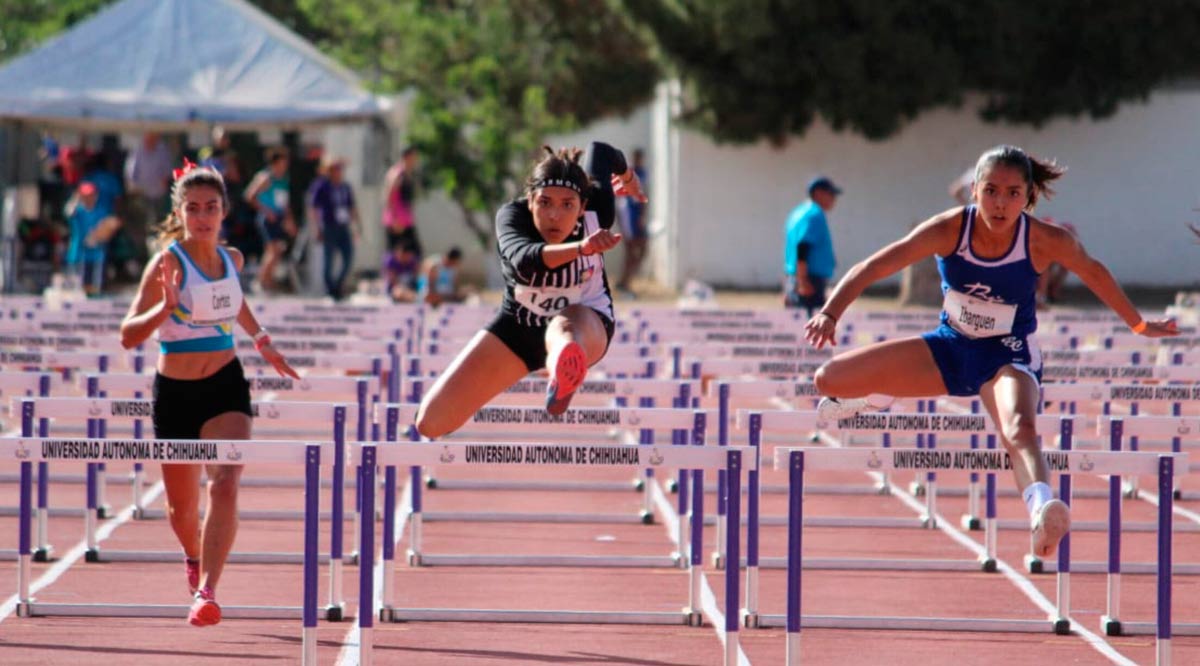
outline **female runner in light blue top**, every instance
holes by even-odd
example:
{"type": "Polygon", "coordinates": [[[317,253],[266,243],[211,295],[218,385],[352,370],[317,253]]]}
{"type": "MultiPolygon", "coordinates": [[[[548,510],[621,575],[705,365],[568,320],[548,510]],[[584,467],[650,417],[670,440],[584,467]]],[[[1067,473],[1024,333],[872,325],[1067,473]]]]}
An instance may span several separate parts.
{"type": "MultiPolygon", "coordinates": [[[[255,339],[255,346],[280,375],[298,376],[272,344],[246,304],[238,278],[243,259],[239,251],[219,246],[219,232],[229,204],[224,182],[215,171],[186,163],[177,171],[172,191],[172,210],[159,237],[169,245],[150,260],[120,330],[121,342],[126,349],[137,346],[157,332],[160,349],[153,389],[153,422],[156,439],[250,439],[251,417],[249,387],[235,353],[233,325],[238,324],[255,339]]],[[[237,531],[237,490],[242,467],[238,465],[206,465],[208,509],[202,525],[199,517],[200,465],[166,464],[162,466],[170,523],[183,548],[189,589],[195,595],[188,622],[199,627],[218,623],[221,613],[213,595],[237,531]]]]}
{"type": "Polygon", "coordinates": [[[842,418],[870,408],[866,396],[921,397],[943,395],[978,395],[993,420],[999,437],[1012,459],[1014,476],[1030,511],[1033,553],[1042,559],[1051,556],[1071,523],[1067,504],[1052,498],[1048,469],[1040,449],[1035,428],[1042,360],[1035,341],[1037,277],[1054,261],[1072,271],[1137,333],[1154,338],[1178,334],[1174,320],[1144,320],[1105,266],[1087,254],[1076,237],[1063,228],[1040,221],[1030,214],[1040,195],[1051,195],[1048,185],[1064,173],[1058,165],[1034,159],[1015,146],[1001,146],[985,152],[976,164],[972,204],[951,209],[928,219],[909,234],[854,266],[835,288],[825,307],[806,324],[806,339],[817,348],[834,343],[837,320],[867,286],[929,256],[936,255],[941,274],[944,302],[940,328],[923,335],[873,344],[838,355],[817,371],[813,380],[825,397],[818,409],[825,418],[842,418]]]}

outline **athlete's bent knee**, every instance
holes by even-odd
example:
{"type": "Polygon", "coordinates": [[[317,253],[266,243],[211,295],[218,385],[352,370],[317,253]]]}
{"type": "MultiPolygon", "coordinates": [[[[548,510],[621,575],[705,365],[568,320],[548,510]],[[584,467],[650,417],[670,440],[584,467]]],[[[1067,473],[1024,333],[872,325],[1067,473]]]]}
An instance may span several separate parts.
{"type": "Polygon", "coordinates": [[[835,383],[831,378],[829,368],[830,363],[828,361],[815,371],[813,378],[814,385],[818,392],[822,395],[834,397],[839,397],[832,393],[835,383]]]}
{"type": "Polygon", "coordinates": [[[1001,429],[1002,436],[1013,446],[1018,449],[1037,446],[1037,437],[1034,419],[1024,417],[1020,415],[1016,415],[1006,420],[1001,429]]]}

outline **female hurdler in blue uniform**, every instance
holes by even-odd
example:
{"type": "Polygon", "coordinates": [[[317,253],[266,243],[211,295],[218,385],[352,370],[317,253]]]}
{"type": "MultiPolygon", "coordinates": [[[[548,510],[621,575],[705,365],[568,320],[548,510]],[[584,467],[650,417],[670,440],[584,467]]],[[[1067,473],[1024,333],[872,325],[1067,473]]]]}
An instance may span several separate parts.
{"type": "Polygon", "coordinates": [[[854,266],[836,287],[824,308],[805,325],[806,339],[817,348],[834,343],[838,317],[867,286],[931,255],[936,255],[945,298],[940,327],[921,336],[881,342],[841,354],[819,368],[813,380],[824,397],[818,411],[827,419],[843,418],[871,408],[865,396],[919,397],[940,395],[979,396],[995,424],[999,438],[1012,458],[1014,475],[1030,513],[1034,555],[1044,558],[1053,554],[1070,525],[1069,507],[1053,496],[1035,428],[1042,360],[1033,335],[1036,329],[1036,292],[1038,275],[1055,261],[1073,272],[1137,333],[1154,338],[1178,334],[1174,320],[1144,320],[1105,266],[1088,255],[1075,237],[1063,228],[1041,222],[1029,214],[1040,195],[1053,193],[1047,186],[1064,172],[1057,164],[1033,159],[1019,148],[1003,145],[983,153],[976,166],[972,203],[935,215],[902,238],[854,266]]]}

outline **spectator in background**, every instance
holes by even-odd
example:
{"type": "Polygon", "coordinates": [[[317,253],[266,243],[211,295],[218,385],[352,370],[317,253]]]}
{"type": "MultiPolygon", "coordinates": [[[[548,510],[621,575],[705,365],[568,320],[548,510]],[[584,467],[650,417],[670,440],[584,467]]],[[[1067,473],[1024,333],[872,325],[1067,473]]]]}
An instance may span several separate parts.
{"type": "Polygon", "coordinates": [[[336,301],[342,298],[345,280],[353,264],[354,250],[354,241],[361,233],[360,219],[351,187],[344,179],[345,160],[335,156],[326,156],[322,160],[318,175],[309,188],[307,197],[309,221],[324,249],[324,280],[327,294],[336,301]],[[335,255],[340,258],[340,266],[334,271],[335,255]]]}
{"type": "Polygon", "coordinates": [[[960,205],[969,205],[973,200],[973,189],[975,174],[974,168],[972,167],[963,172],[960,176],[951,181],[948,187],[948,194],[960,205]]]}
{"type": "MultiPolygon", "coordinates": [[[[1037,304],[1040,309],[1060,300],[1062,286],[1069,272],[1062,264],[1053,261],[1039,276],[1037,286],[1037,304]]],[[[1059,222],[1050,216],[1042,218],[1043,222],[1061,227],[1078,240],[1077,228],[1069,222],[1059,222]]]]}
{"type": "Polygon", "coordinates": [[[254,176],[245,191],[243,199],[257,212],[256,221],[263,237],[264,247],[263,263],[259,272],[259,283],[264,291],[275,290],[274,274],[277,265],[284,254],[291,239],[295,238],[297,231],[290,204],[289,156],[283,148],[276,148],[268,152],[268,165],[254,176]]]}
{"type": "MultiPolygon", "coordinates": [[[[174,159],[170,151],[157,133],[147,132],[142,141],[125,163],[124,175],[129,199],[130,213],[126,229],[134,246],[135,258],[141,263],[149,256],[147,242],[149,231],[164,217],[169,208],[168,197],[174,159]]],[[[140,268],[132,274],[140,274],[140,268]]]]}
{"type": "Polygon", "coordinates": [[[411,146],[404,149],[400,161],[389,169],[385,178],[385,197],[382,215],[382,223],[385,228],[389,249],[402,242],[407,243],[419,258],[422,254],[422,249],[415,226],[414,210],[416,195],[416,174],[419,163],[419,155],[416,148],[411,146]]]}
{"type": "MultiPolygon", "coordinates": [[[[645,218],[646,198],[625,195],[623,199],[625,204],[625,217],[626,225],[624,267],[617,288],[628,295],[632,295],[631,285],[633,277],[638,273],[645,259],[648,243],[647,223],[645,218]]],[[[642,185],[642,192],[647,193],[647,175],[643,166],[644,152],[640,147],[632,151],[632,162],[629,166],[637,176],[642,185]]]]}
{"type": "Polygon", "coordinates": [[[71,274],[77,278],[88,296],[98,295],[103,287],[106,252],[109,241],[121,224],[115,216],[101,205],[99,189],[92,182],[84,181],[80,185],[75,196],[68,203],[66,213],[70,230],[69,243],[65,262],[71,274]]]}
{"type": "Polygon", "coordinates": [[[459,270],[463,253],[459,247],[452,247],[446,254],[429,257],[425,262],[418,284],[420,297],[425,304],[436,306],[446,303],[462,303],[467,296],[459,282],[459,270]]]}
{"type": "Polygon", "coordinates": [[[786,307],[805,307],[810,316],[825,303],[826,285],[835,272],[836,260],[826,214],[832,211],[842,190],[828,178],[822,176],[811,180],[808,189],[809,199],[794,209],[788,218],[785,229],[784,258],[785,287],[784,299],[786,307]]]}
{"type": "Polygon", "coordinates": [[[383,264],[383,271],[387,292],[394,303],[411,303],[416,301],[418,295],[417,290],[418,273],[420,268],[420,261],[413,248],[406,243],[400,242],[391,248],[385,258],[383,264]]]}

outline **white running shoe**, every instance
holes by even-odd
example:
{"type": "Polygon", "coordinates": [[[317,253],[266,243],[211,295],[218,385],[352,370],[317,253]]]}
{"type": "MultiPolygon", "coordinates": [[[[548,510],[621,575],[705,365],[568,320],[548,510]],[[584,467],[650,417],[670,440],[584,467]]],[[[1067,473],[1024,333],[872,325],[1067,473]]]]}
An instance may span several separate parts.
{"type": "Polygon", "coordinates": [[[820,400],[817,408],[818,418],[823,421],[832,422],[855,416],[865,411],[869,411],[873,409],[869,404],[866,398],[859,398],[841,399],[825,397],[820,400]]]}
{"type": "Polygon", "coordinates": [[[1031,531],[1033,555],[1043,559],[1053,556],[1062,537],[1069,531],[1071,522],[1069,505],[1058,499],[1052,499],[1040,507],[1033,521],[1031,531]]]}

